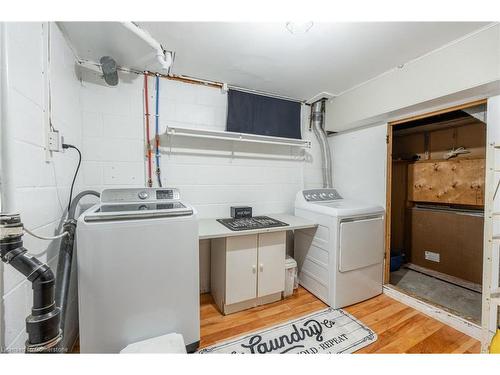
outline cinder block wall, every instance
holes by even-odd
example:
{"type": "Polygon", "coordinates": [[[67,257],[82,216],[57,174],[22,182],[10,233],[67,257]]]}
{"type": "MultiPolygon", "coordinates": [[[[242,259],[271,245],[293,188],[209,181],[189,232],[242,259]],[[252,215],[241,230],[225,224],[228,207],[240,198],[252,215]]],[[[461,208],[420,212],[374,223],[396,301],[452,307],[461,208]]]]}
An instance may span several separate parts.
{"type": "MultiPolygon", "coordinates": [[[[25,226],[40,235],[50,236],[59,233],[62,216],[68,202],[70,186],[77,163],[77,154],[71,151],[56,153],[51,161],[46,162],[45,151],[44,92],[44,52],[43,33],[48,24],[36,23],[5,23],[7,46],[7,63],[9,75],[8,86],[8,120],[5,125],[9,127],[9,132],[10,154],[6,155],[5,161],[9,163],[12,171],[13,181],[3,181],[13,185],[13,196],[9,197],[9,206],[12,210],[20,213],[25,226]]],[[[56,25],[50,24],[51,42],[51,68],[50,73],[52,93],[53,126],[63,134],[67,142],[81,147],[80,85],[75,73],[75,57],[56,25]]],[[[8,265],[4,265],[3,278],[3,316],[4,330],[1,351],[20,352],[24,351],[24,344],[27,337],[25,330],[25,317],[29,314],[32,303],[32,293],[31,284],[23,276],[8,265]]],[[[56,270],[59,241],[44,241],[25,235],[24,246],[33,254],[56,270]]],[[[68,315],[71,320],[67,337],[70,341],[76,338],[78,323],[76,285],[73,281],[68,315]]],[[[79,190],[80,184],[78,180],[75,190],[79,190]]]]}

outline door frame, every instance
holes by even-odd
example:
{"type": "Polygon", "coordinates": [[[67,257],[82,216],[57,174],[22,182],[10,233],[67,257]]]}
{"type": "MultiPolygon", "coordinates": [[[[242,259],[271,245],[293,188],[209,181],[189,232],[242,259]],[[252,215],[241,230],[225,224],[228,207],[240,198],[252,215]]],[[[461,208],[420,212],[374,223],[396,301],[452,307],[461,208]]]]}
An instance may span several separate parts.
{"type": "Polygon", "coordinates": [[[385,246],[384,279],[384,284],[390,284],[390,262],[391,240],[391,223],[392,179],[392,168],[393,134],[395,128],[409,122],[459,110],[472,107],[483,104],[487,104],[487,98],[484,98],[457,105],[438,110],[427,112],[396,120],[387,123],[387,135],[386,140],[387,144],[386,177],[386,204],[385,237],[385,246]]]}

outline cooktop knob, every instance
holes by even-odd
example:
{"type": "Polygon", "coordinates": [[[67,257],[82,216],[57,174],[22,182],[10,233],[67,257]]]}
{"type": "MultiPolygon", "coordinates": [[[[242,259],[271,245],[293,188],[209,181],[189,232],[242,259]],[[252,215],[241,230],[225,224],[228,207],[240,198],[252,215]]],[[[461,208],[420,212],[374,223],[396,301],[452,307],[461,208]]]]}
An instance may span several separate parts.
{"type": "Polygon", "coordinates": [[[147,198],[148,198],[148,193],[146,191],[142,191],[138,193],[138,195],[139,199],[143,200],[147,198]]]}

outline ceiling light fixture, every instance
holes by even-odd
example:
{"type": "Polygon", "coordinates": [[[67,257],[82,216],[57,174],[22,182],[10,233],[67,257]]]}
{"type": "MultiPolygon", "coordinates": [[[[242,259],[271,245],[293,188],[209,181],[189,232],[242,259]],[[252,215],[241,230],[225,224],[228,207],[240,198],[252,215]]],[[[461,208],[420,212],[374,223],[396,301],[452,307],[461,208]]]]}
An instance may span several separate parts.
{"type": "Polygon", "coordinates": [[[304,22],[293,22],[289,21],[291,22],[287,22],[285,26],[288,31],[292,34],[304,34],[308,32],[312,27],[313,26],[313,22],[312,21],[304,22]]]}

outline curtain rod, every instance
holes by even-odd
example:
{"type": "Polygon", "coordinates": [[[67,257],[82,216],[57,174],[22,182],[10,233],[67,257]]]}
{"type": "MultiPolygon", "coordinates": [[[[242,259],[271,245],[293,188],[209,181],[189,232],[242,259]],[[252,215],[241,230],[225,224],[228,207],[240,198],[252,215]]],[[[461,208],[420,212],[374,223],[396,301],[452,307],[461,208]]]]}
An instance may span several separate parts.
{"type": "MultiPolygon", "coordinates": [[[[157,75],[162,78],[170,80],[177,81],[189,84],[195,84],[203,86],[222,89],[226,86],[227,88],[259,95],[292,101],[301,103],[302,104],[308,104],[303,100],[289,97],[277,94],[251,89],[241,87],[233,85],[225,85],[224,83],[202,79],[181,75],[156,73],[148,71],[141,71],[136,69],[119,66],[118,69],[123,72],[132,73],[140,75],[147,74],[150,76],[155,76],[157,75]]],[[[79,60],[78,63],[82,66],[90,66],[100,68],[101,64],[95,62],[90,60],[79,60]]]]}
{"type": "Polygon", "coordinates": [[[233,89],[235,90],[249,93],[259,95],[280,99],[297,102],[301,103],[305,103],[305,101],[303,100],[298,99],[278,94],[261,91],[252,89],[245,88],[233,85],[228,85],[228,88],[233,89]]]}

